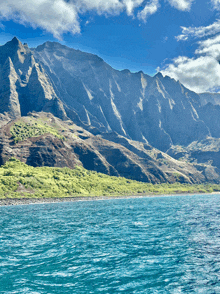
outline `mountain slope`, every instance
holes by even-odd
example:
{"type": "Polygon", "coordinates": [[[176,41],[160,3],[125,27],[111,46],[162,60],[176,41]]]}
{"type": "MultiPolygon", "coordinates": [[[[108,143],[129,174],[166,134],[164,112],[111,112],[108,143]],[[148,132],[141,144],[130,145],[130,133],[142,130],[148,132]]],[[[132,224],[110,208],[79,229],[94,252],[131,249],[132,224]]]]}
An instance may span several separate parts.
{"type": "MultiPolygon", "coordinates": [[[[55,117],[50,113],[39,112],[31,114],[10,122],[1,128],[0,141],[0,164],[3,164],[12,156],[32,166],[43,166],[66,167],[75,168],[76,165],[80,165],[89,170],[93,170],[114,176],[122,176],[130,179],[154,183],[176,182],[187,183],[202,183],[210,180],[205,173],[206,167],[203,166],[190,164],[186,162],[177,160],[145,143],[130,140],[116,133],[106,134],[96,136],[76,125],[69,120],[65,121],[59,119],[55,117]]],[[[219,176],[213,172],[212,178],[212,182],[218,182],[219,176]]]]}
{"type": "Polygon", "coordinates": [[[94,126],[102,132],[116,131],[118,134],[137,141],[148,142],[155,147],[161,150],[165,151],[173,144],[181,144],[186,145],[190,143],[194,140],[204,139],[210,132],[208,128],[200,118],[196,110],[201,106],[199,95],[190,91],[178,82],[168,77],[163,78],[161,74],[158,74],[153,78],[141,72],[137,73],[132,73],[128,70],[118,71],[112,68],[97,56],[69,48],[58,43],[47,42],[33,50],[34,58],[43,65],[52,82],[56,93],[68,107],[76,111],[80,118],[85,124],[94,126]]]}

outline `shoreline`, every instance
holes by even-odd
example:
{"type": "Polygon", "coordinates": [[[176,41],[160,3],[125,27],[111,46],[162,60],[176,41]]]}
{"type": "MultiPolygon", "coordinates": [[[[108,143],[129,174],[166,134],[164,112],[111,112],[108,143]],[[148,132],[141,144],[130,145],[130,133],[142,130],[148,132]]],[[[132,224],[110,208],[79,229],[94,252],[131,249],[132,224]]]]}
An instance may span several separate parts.
{"type": "Polygon", "coordinates": [[[143,194],[137,195],[133,195],[101,196],[83,196],[52,198],[14,198],[0,199],[0,207],[3,206],[11,206],[24,205],[43,204],[56,203],[69,202],[90,201],[104,200],[119,199],[128,199],[141,198],[160,197],[179,196],[183,196],[204,195],[211,195],[220,194],[220,192],[214,192],[210,193],[188,193],[166,194],[151,194],[141,195],[143,194]]]}

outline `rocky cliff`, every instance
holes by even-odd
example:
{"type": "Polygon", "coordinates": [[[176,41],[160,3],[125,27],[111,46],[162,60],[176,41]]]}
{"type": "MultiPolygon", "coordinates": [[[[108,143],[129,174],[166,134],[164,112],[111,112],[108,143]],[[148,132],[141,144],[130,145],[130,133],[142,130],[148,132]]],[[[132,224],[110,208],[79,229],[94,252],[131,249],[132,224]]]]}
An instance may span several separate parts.
{"type": "Polygon", "coordinates": [[[55,92],[69,108],[74,110],[85,124],[94,126],[102,132],[108,132],[115,131],[119,134],[133,140],[144,142],[148,142],[155,147],[161,150],[165,151],[173,144],[187,145],[193,141],[203,139],[210,134],[210,130],[200,118],[198,114],[198,110],[201,106],[200,97],[195,93],[187,89],[178,82],[168,77],[163,77],[160,73],[153,77],[148,76],[142,72],[132,73],[128,70],[118,71],[112,68],[97,56],[69,48],[58,43],[47,42],[33,50],[34,58],[43,65],[54,86],[55,92]]]}
{"type": "Polygon", "coordinates": [[[64,119],[66,114],[61,101],[57,96],[51,83],[42,65],[36,62],[33,54],[26,44],[22,44],[16,37],[13,40],[0,47],[0,81],[1,79],[0,88],[0,113],[8,113],[11,118],[16,118],[25,115],[31,111],[38,111],[47,110],[64,119]]]}

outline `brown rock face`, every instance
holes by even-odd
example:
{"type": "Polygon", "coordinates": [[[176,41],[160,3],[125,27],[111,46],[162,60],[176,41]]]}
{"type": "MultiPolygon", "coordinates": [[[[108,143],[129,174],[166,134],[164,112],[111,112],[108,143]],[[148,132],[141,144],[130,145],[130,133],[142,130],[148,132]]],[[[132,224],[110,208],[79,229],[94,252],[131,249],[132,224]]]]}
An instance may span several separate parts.
{"type": "MultiPolygon", "coordinates": [[[[55,117],[51,114],[40,112],[42,113],[33,113],[26,117],[22,117],[19,121],[27,124],[35,124],[41,122],[59,131],[60,135],[65,139],[60,139],[49,133],[36,137],[32,137],[15,144],[9,130],[16,121],[12,121],[1,128],[0,147],[0,164],[2,164],[11,157],[13,156],[26,163],[33,166],[42,166],[65,167],[73,168],[77,165],[83,165],[86,169],[93,170],[113,176],[121,176],[135,180],[154,183],[174,182],[176,181],[190,183],[199,183],[207,180],[203,166],[190,164],[183,161],[176,160],[164,153],[154,148],[148,144],[130,140],[115,133],[107,135],[94,135],[69,121],[63,121],[55,117]],[[106,139],[111,137],[111,141],[106,139]]],[[[214,174],[212,181],[218,181],[218,175],[214,174]]]]}
{"type": "Polygon", "coordinates": [[[4,140],[1,140],[0,149],[1,154],[0,157],[0,163],[3,164],[11,157],[14,156],[20,160],[34,167],[41,166],[66,167],[73,168],[77,165],[81,165],[77,158],[71,149],[66,148],[62,141],[56,138],[51,135],[45,135],[38,138],[34,138],[24,141],[26,142],[21,142],[14,146],[13,144],[11,147],[10,143],[4,140]]]}

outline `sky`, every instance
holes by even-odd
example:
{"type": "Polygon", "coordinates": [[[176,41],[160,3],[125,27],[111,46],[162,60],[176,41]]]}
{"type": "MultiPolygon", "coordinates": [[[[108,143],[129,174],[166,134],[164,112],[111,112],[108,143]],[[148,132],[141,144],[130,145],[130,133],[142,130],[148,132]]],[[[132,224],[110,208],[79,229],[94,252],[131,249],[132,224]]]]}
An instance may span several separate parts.
{"type": "Polygon", "coordinates": [[[205,92],[220,92],[220,0],[24,0],[0,0],[0,45],[4,44],[15,36],[24,43],[28,43],[29,47],[35,47],[47,41],[55,41],[70,47],[98,55],[114,68],[119,70],[128,69],[132,72],[142,71],[152,76],[159,71],[163,74],[178,80],[188,88],[198,93],[205,92]]]}

